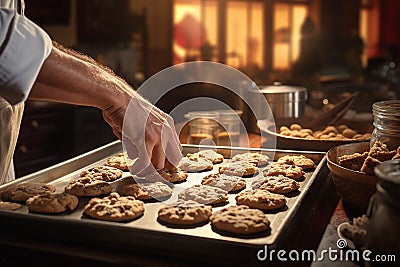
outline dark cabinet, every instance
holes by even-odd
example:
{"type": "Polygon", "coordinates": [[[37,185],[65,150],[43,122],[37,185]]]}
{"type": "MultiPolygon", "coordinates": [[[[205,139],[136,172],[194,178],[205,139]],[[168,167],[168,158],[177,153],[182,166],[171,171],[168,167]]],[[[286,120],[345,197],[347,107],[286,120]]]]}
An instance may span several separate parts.
{"type": "Polygon", "coordinates": [[[16,177],[20,177],[42,169],[63,161],[115,140],[116,138],[113,134],[111,128],[104,122],[100,110],[94,108],[34,101],[27,101],[19,135],[15,151],[14,158],[16,177]]]}

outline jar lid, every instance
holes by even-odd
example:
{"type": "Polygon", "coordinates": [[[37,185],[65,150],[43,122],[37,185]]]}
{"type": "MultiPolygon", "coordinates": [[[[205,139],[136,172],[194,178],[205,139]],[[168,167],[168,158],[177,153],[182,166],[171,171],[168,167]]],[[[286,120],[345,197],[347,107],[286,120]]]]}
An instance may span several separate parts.
{"type": "Polygon", "coordinates": [[[229,110],[216,110],[215,112],[219,113],[218,114],[218,121],[221,123],[236,123],[241,121],[240,115],[241,117],[243,113],[243,111],[239,110],[231,110],[227,109],[229,110]]]}
{"type": "Polygon", "coordinates": [[[373,103],[372,108],[373,114],[376,116],[390,116],[394,118],[400,119],[400,100],[391,100],[387,101],[381,101],[373,103]]]}
{"type": "Polygon", "coordinates": [[[390,160],[381,163],[374,168],[375,175],[379,178],[381,186],[387,191],[395,193],[400,195],[400,160],[390,160]]]}
{"type": "Polygon", "coordinates": [[[197,118],[205,118],[217,120],[219,116],[217,112],[213,111],[191,111],[184,115],[184,118],[191,120],[197,118]]]}

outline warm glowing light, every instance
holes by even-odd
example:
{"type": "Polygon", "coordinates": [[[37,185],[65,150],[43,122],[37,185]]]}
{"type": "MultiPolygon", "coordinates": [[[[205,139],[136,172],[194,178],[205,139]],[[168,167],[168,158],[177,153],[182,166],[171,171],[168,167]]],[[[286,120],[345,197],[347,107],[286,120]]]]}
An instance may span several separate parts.
{"type": "MultiPolygon", "coordinates": [[[[368,32],[368,13],[369,13],[367,9],[361,9],[360,11],[359,26],[360,24],[359,34],[363,41],[365,42],[369,39],[368,32]]],[[[368,56],[366,52],[367,51],[366,48],[363,52],[362,58],[362,62],[365,67],[367,64],[367,58],[368,56]]]]}
{"type": "MultiPolygon", "coordinates": [[[[207,44],[213,47],[212,55],[217,54],[217,34],[218,29],[217,20],[217,0],[211,0],[202,1],[198,0],[176,0],[174,4],[174,16],[173,21],[175,26],[181,23],[187,16],[191,16],[191,19],[198,23],[198,27],[191,32],[191,37],[199,40],[203,44],[207,42],[207,44]],[[199,33],[194,33],[196,31],[199,33]]],[[[196,47],[195,49],[189,49],[181,46],[176,41],[176,36],[174,35],[173,49],[174,53],[174,64],[183,62],[188,53],[194,54],[200,57],[201,55],[200,47],[196,47]]]]}
{"type": "Polygon", "coordinates": [[[292,61],[296,61],[299,55],[300,51],[301,31],[301,27],[307,15],[307,8],[304,6],[294,6],[293,9],[293,16],[292,37],[292,55],[291,57],[292,61]]]}
{"type": "Polygon", "coordinates": [[[307,7],[303,5],[298,4],[276,3],[274,9],[274,34],[273,57],[273,68],[279,70],[287,70],[290,64],[298,58],[300,51],[301,31],[301,27],[307,15],[307,7]]]}

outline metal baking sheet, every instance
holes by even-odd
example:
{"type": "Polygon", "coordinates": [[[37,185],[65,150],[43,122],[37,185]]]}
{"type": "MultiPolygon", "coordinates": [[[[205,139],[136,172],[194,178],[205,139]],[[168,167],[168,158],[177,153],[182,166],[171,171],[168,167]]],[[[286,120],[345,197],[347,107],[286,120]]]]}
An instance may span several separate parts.
{"type": "MultiPolygon", "coordinates": [[[[325,153],[306,151],[291,151],[267,149],[220,147],[208,147],[202,146],[202,148],[212,148],[227,156],[248,151],[260,151],[276,158],[285,155],[301,154],[312,158],[317,164],[314,170],[305,174],[306,178],[301,183],[298,194],[293,194],[287,198],[287,207],[276,211],[266,212],[268,218],[271,222],[271,232],[258,236],[251,236],[247,238],[221,234],[213,230],[210,223],[193,228],[171,228],[159,223],[156,218],[159,207],[164,203],[158,202],[151,202],[145,203],[145,215],[136,220],[124,223],[103,221],[91,219],[83,215],[83,208],[90,198],[81,196],[78,207],[74,212],[50,215],[30,213],[25,205],[17,211],[0,211],[0,224],[12,220],[16,223],[6,226],[18,228],[14,230],[21,231],[21,225],[25,225],[24,229],[28,231],[31,227],[30,233],[46,229],[46,234],[61,240],[79,239],[83,242],[93,243],[116,247],[133,247],[138,246],[152,250],[159,249],[166,251],[177,249],[190,252],[196,251],[196,256],[208,256],[214,253],[213,246],[219,249],[227,247],[245,248],[258,249],[265,246],[275,247],[283,236],[289,227],[296,227],[290,223],[295,216],[301,216],[297,212],[307,194],[311,194],[310,189],[315,180],[325,179],[328,172],[326,165],[325,153]],[[176,248],[169,245],[171,241],[178,242],[176,248]]],[[[63,191],[66,184],[73,179],[77,178],[82,170],[94,166],[103,165],[107,158],[122,151],[122,146],[120,142],[116,141],[93,151],[46,169],[19,179],[11,183],[0,186],[0,193],[13,184],[24,182],[43,182],[55,185],[58,191],[63,191]]],[[[218,163],[212,171],[197,173],[190,173],[186,182],[178,185],[182,187],[189,187],[194,184],[200,184],[202,178],[212,172],[217,172],[218,163]]],[[[129,173],[124,173],[123,178],[113,183],[114,190],[123,183],[127,182],[131,178],[129,173]]],[[[183,145],[183,154],[198,151],[200,146],[183,145]]],[[[235,194],[229,194],[229,203],[223,206],[214,207],[213,212],[229,205],[235,205],[235,194]]],[[[245,178],[249,190],[252,178],[245,178]]],[[[229,251],[224,249],[225,253],[229,251]]]]}

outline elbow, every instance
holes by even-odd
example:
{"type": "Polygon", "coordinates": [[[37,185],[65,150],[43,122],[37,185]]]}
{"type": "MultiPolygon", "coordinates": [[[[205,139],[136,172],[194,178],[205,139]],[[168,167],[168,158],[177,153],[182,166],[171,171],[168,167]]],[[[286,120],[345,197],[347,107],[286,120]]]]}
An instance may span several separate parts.
{"type": "Polygon", "coordinates": [[[17,88],[22,88],[17,86],[18,87],[14,87],[2,88],[1,89],[0,97],[4,98],[10,105],[16,105],[22,102],[26,101],[27,97],[28,99],[29,90],[25,90],[19,89],[17,88]]]}

